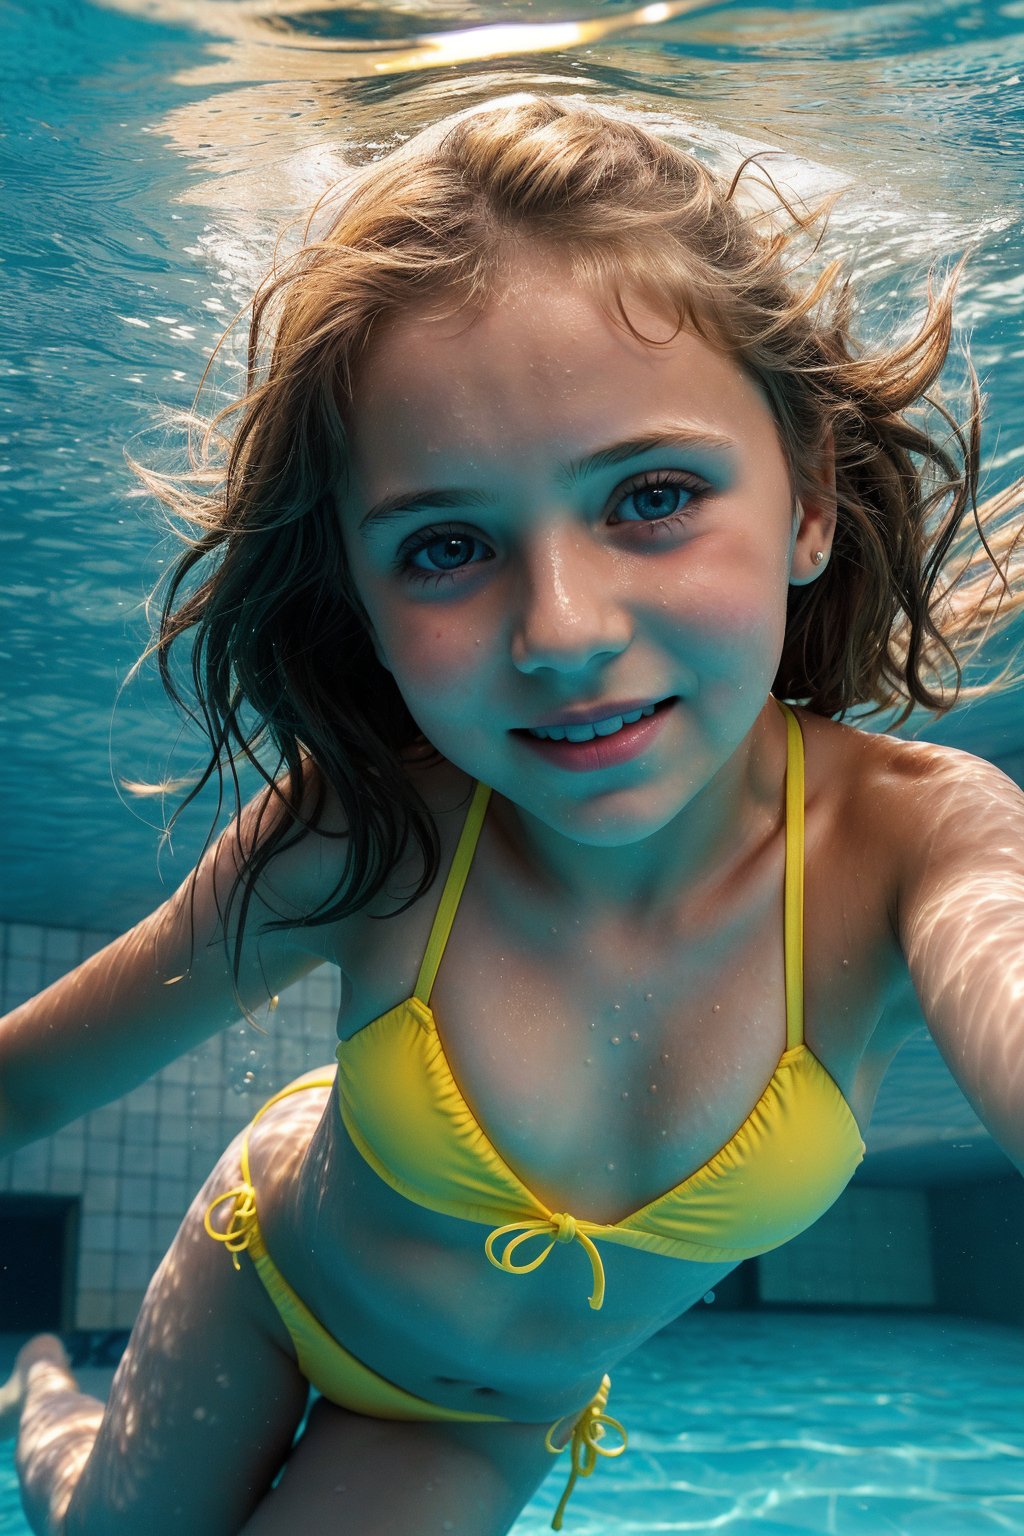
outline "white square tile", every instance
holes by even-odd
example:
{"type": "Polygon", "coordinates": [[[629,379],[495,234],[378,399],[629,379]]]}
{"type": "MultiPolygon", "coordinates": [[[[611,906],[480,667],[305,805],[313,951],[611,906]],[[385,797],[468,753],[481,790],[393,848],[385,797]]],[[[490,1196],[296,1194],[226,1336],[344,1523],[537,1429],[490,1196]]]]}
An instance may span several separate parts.
{"type": "Polygon", "coordinates": [[[118,1252],[134,1251],[148,1254],[151,1240],[151,1220],[148,1214],[129,1214],[121,1212],[115,1216],[116,1243],[115,1247],[118,1252]]]}
{"type": "Polygon", "coordinates": [[[98,1213],[112,1213],[118,1208],[120,1183],[116,1176],[110,1175],[93,1174],[88,1176],[84,1184],[83,1197],[90,1211],[98,1213]]]}
{"type": "Polygon", "coordinates": [[[121,1149],[118,1142],[98,1139],[91,1139],[86,1142],[85,1157],[86,1174],[101,1173],[115,1173],[119,1166],[121,1149]]]}
{"type": "Polygon", "coordinates": [[[79,1254],[77,1270],[77,1283],[79,1291],[109,1291],[113,1288],[114,1274],[114,1256],[113,1252],[84,1251],[79,1254]]]}
{"type": "Polygon", "coordinates": [[[98,1252],[113,1252],[116,1246],[116,1219],[113,1214],[92,1212],[85,1203],[80,1228],[80,1245],[83,1250],[98,1252]]]}
{"type": "Polygon", "coordinates": [[[7,954],[9,958],[42,958],[44,952],[45,930],[43,926],[13,922],[4,924],[7,954]]]}
{"type": "Polygon", "coordinates": [[[153,1255],[148,1251],[127,1250],[117,1252],[114,1256],[114,1289],[121,1292],[130,1289],[146,1290],[156,1266],[153,1255]]]}
{"type": "Polygon", "coordinates": [[[156,1136],[156,1119],[155,1112],[141,1114],[129,1112],[125,1115],[123,1138],[133,1154],[136,1147],[152,1143],[156,1136]]]}
{"type": "Polygon", "coordinates": [[[112,1312],[110,1326],[122,1329],[130,1329],[134,1326],[140,1307],[145,1295],[145,1285],[131,1290],[115,1292],[112,1298],[112,1312]]]}
{"type": "Polygon", "coordinates": [[[160,1158],[163,1163],[171,1151],[177,1146],[187,1144],[191,1139],[191,1121],[186,1115],[169,1114],[159,1111],[156,1120],[156,1143],[160,1150],[160,1158]]]}
{"type": "Polygon", "coordinates": [[[107,1291],[80,1290],[76,1298],[75,1307],[75,1324],[78,1329],[97,1329],[117,1326],[115,1320],[115,1303],[113,1294],[107,1291]]]}
{"type": "Polygon", "coordinates": [[[43,989],[43,972],[41,960],[24,958],[8,958],[5,970],[5,998],[7,1009],[14,1008],[43,989]]]}
{"type": "Polygon", "coordinates": [[[64,928],[48,928],[44,931],[43,946],[44,959],[48,962],[56,962],[70,969],[78,963],[79,943],[79,935],[77,930],[64,928]]]}
{"type": "Polygon", "coordinates": [[[121,1180],[121,1190],[119,1204],[119,1210],[129,1215],[150,1215],[153,1204],[153,1177],[124,1174],[121,1180]]]}

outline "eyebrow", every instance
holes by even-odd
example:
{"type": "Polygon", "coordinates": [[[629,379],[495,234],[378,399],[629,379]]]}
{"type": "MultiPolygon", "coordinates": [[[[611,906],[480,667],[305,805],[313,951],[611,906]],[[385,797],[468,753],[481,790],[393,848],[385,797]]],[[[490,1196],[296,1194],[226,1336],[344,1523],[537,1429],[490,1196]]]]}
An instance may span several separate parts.
{"type": "MultiPolygon", "coordinates": [[[[670,448],[724,454],[738,449],[736,441],[724,434],[705,429],[697,430],[680,427],[670,427],[618,442],[597,450],[581,459],[558,465],[558,477],[569,486],[584,478],[655,450],[670,448]]],[[[365,536],[389,521],[431,509],[452,509],[487,505],[495,499],[481,492],[454,488],[436,488],[388,496],[374,504],[359,523],[359,532],[365,536]]]]}

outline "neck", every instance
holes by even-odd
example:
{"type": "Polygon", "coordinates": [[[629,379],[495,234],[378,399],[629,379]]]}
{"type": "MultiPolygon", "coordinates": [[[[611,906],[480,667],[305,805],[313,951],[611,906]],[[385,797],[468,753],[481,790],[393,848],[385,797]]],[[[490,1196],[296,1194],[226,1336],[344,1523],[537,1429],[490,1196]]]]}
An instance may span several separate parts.
{"type": "Polygon", "coordinates": [[[681,890],[696,887],[735,863],[752,844],[761,841],[784,814],[784,787],[786,763],[786,724],[778,705],[769,698],[744,739],[716,764],[709,748],[706,759],[695,764],[692,794],[664,825],[640,840],[616,846],[582,843],[571,838],[499,795],[489,816],[519,874],[536,892],[538,900],[569,904],[578,917],[596,917],[614,912],[648,919],[676,904],[681,890]]]}

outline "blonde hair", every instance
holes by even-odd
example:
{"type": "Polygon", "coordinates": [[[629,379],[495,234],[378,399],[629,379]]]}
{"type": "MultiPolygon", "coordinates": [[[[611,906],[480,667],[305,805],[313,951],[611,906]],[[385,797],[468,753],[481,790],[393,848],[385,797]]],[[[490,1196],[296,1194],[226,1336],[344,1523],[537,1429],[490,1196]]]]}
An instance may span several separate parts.
{"type": "Polygon", "coordinates": [[[241,755],[257,764],[274,798],[285,792],[257,761],[256,748],[268,736],[289,773],[289,815],[261,845],[250,873],[257,874],[295,820],[316,827],[323,803],[322,783],[311,811],[301,814],[302,786],[318,774],[333,786],[345,812],[349,845],[341,899],[314,920],[327,922],[372,900],[412,835],[424,852],[425,874],[410,902],[428,888],[437,870],[437,835],[401,764],[419,734],[391,678],[374,656],[347,568],[337,511],[346,486],[346,417],[358,395],[357,365],[386,319],[425,303],[486,306],[519,242],[545,243],[569,262],[574,281],[591,286],[636,337],[623,298],[632,292],[729,354],[761,384],[774,414],[796,496],[809,494],[829,439],[834,442],[839,514],[831,559],[818,580],[790,590],[786,635],[773,692],[824,716],[842,716],[852,708],[946,711],[961,691],[961,660],[1022,606],[1024,591],[1010,560],[1021,540],[1020,484],[978,507],[981,394],[969,363],[970,409],[963,424],[933,395],[950,345],[959,262],[937,289],[930,278],[920,328],[908,340],[866,348],[853,337],[851,283],[836,260],[800,280],[820,241],[835,195],[808,212],[779,194],[779,214],[770,220],[740,194],[752,178],[765,187],[765,167],[746,160],[727,181],[691,155],[618,114],[544,98],[499,102],[435,125],[381,159],[359,167],[313,211],[303,247],[261,285],[252,305],[246,394],[207,422],[187,475],[166,476],[135,466],[146,485],[194,531],[170,578],[154,645],[166,687],[180,704],[167,664],[172,644],[191,631],[193,674],[212,746],[204,780],[241,755]],[[204,579],[185,596],[182,583],[195,567],[204,579]],[[309,232],[327,210],[330,222],[315,239],[309,232]]]}

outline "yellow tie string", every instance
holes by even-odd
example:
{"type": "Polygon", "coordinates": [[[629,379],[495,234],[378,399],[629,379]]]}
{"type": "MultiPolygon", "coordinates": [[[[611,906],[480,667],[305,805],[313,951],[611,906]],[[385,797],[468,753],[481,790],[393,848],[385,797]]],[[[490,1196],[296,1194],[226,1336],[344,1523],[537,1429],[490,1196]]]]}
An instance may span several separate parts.
{"type": "Polygon", "coordinates": [[[579,1241],[591,1261],[594,1284],[593,1294],[588,1298],[591,1309],[597,1310],[602,1307],[605,1289],[605,1276],[599,1252],[593,1242],[572,1216],[565,1213],[553,1213],[549,1218],[528,1220],[499,1227],[490,1233],[485,1243],[485,1253],[492,1264],[508,1273],[523,1274],[537,1269],[547,1258],[555,1244],[579,1241]],[[550,1240],[537,1257],[528,1263],[514,1264],[511,1257],[520,1245],[534,1237],[550,1234],[550,1240]],[[494,1244],[497,1239],[511,1233],[518,1234],[507,1243],[500,1257],[495,1257],[494,1244]]]}
{"type": "MultiPolygon", "coordinates": [[[[598,1454],[611,1459],[623,1454],[628,1444],[628,1435],[623,1425],[616,1419],[603,1413],[610,1390],[610,1378],[606,1373],[597,1394],[575,1425],[570,1442],[572,1466],[568,1482],[553,1518],[551,1529],[561,1531],[565,1509],[578,1477],[590,1477],[596,1468],[598,1454]],[[607,1427],[613,1429],[621,1436],[621,1444],[609,1447],[600,1445],[607,1427]]],[[[551,1437],[561,1420],[548,1430],[545,1440],[546,1448],[553,1454],[559,1455],[561,1450],[552,1443],[551,1437]]]]}
{"type": "MultiPolygon", "coordinates": [[[[334,1078],[325,1078],[311,1081],[301,1080],[289,1085],[267,1100],[251,1120],[242,1143],[240,1158],[243,1183],[221,1194],[208,1206],[204,1216],[204,1227],[210,1237],[225,1244],[232,1257],[232,1262],[237,1272],[241,1268],[237,1255],[247,1249],[254,1235],[258,1233],[255,1190],[252,1186],[248,1154],[249,1135],[257,1122],[271,1107],[287,1096],[312,1088],[332,1088],[334,1078]],[[231,1198],[236,1202],[228,1226],[224,1232],[219,1232],[212,1226],[210,1216],[218,1205],[231,1198]]],[[[276,1006],[277,998],[271,998],[271,1007],[276,1006]]]]}
{"type": "Polygon", "coordinates": [[[204,1216],[204,1227],[209,1236],[218,1241],[225,1243],[232,1256],[232,1262],[236,1270],[241,1270],[237,1255],[248,1247],[256,1227],[255,1189],[248,1182],[220,1194],[208,1207],[204,1216]],[[236,1201],[227,1229],[221,1233],[211,1225],[211,1214],[218,1205],[232,1198],[236,1201]]]}

